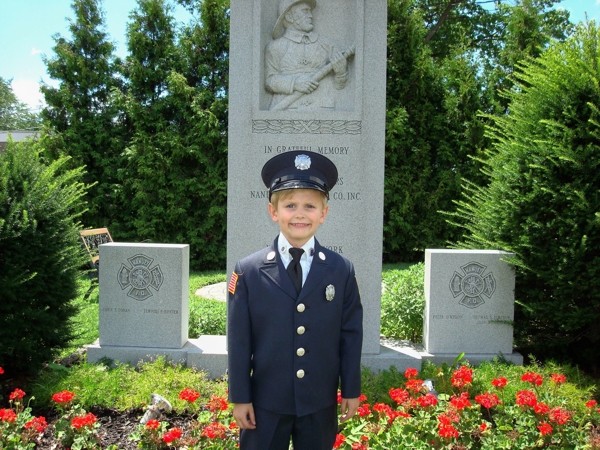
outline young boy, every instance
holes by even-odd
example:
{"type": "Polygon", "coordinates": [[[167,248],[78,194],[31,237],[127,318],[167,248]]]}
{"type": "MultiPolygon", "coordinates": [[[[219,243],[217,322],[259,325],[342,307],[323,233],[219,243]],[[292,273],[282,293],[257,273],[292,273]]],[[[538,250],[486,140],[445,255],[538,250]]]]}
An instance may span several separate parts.
{"type": "Polygon", "coordinates": [[[321,246],[314,236],[328,214],[327,200],[331,189],[337,181],[337,169],[331,161],[322,155],[310,152],[293,151],[277,155],[266,163],[262,171],[262,178],[269,191],[268,211],[273,221],[279,224],[280,232],[272,246],[259,251],[238,262],[229,282],[228,322],[229,401],[234,404],[233,416],[241,429],[240,446],[241,450],[288,450],[291,438],[294,450],[332,450],[337,431],[337,390],[341,388],[341,421],[347,420],[354,415],[359,405],[362,334],[362,306],[352,263],[340,255],[321,246]]]}

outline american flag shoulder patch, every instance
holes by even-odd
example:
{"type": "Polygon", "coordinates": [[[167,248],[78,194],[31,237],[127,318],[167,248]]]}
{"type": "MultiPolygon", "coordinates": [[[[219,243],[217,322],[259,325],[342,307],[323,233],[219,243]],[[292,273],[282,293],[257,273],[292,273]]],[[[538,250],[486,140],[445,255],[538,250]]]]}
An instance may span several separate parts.
{"type": "Polygon", "coordinates": [[[228,286],[228,292],[232,295],[234,295],[236,290],[238,278],[239,278],[239,275],[234,271],[231,276],[228,286]]]}

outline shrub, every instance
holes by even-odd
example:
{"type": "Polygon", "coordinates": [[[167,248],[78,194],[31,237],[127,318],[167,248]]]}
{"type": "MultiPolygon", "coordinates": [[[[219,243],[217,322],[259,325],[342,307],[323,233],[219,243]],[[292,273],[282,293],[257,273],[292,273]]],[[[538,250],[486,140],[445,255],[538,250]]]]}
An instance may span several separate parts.
{"type": "Polygon", "coordinates": [[[458,247],[507,250],[516,254],[517,277],[516,281],[515,340],[519,351],[540,357],[567,360],[600,372],[600,336],[598,325],[600,318],[600,176],[600,85],[599,46],[600,30],[592,23],[580,26],[574,36],[566,42],[553,45],[538,59],[523,66],[514,90],[507,94],[510,101],[510,114],[490,118],[494,123],[488,131],[493,143],[484,162],[488,180],[485,186],[467,185],[455,217],[466,232],[458,247]]]}
{"type": "Polygon", "coordinates": [[[41,161],[41,144],[30,142],[20,144],[10,143],[4,152],[0,155],[0,364],[10,373],[32,373],[68,344],[73,334],[69,319],[77,312],[71,302],[77,295],[77,273],[84,261],[83,251],[79,243],[77,218],[83,209],[82,199],[85,193],[85,187],[80,181],[82,169],[68,170],[64,168],[67,158],[62,158],[47,166],[41,161]]]}
{"type": "Polygon", "coordinates": [[[384,272],[383,277],[384,287],[381,302],[381,334],[389,338],[409,340],[413,342],[421,342],[423,330],[423,317],[425,301],[424,292],[424,263],[417,263],[404,270],[392,270],[384,272]]]}
{"type": "Polygon", "coordinates": [[[201,335],[226,335],[226,304],[222,301],[206,299],[195,299],[190,305],[189,335],[192,337],[197,337],[201,335]]]}

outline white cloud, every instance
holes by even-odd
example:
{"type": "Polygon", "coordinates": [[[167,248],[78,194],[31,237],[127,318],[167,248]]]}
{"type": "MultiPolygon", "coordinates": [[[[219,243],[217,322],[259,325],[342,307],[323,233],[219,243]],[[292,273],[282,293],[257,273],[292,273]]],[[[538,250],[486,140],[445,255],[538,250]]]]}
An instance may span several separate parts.
{"type": "Polygon", "coordinates": [[[31,109],[36,110],[40,109],[44,103],[43,95],[40,91],[40,86],[38,82],[27,79],[12,79],[12,89],[17,98],[22,102],[29,106],[31,109]]]}
{"type": "Polygon", "coordinates": [[[33,55],[37,55],[42,53],[42,50],[38,49],[34,47],[31,50],[30,54],[33,55]]]}

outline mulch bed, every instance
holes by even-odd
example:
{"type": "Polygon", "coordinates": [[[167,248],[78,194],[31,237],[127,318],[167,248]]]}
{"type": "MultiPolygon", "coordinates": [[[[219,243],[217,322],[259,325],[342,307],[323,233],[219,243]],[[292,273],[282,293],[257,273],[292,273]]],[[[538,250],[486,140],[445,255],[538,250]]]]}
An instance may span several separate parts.
{"type": "MultiPolygon", "coordinates": [[[[100,441],[100,448],[104,449],[112,445],[117,447],[120,450],[133,450],[137,449],[136,443],[132,441],[129,437],[138,427],[140,420],[144,414],[144,410],[140,409],[134,409],[122,412],[111,409],[94,407],[88,410],[96,416],[101,426],[98,433],[100,441]]],[[[51,450],[60,450],[64,448],[55,435],[53,425],[57,418],[50,415],[46,415],[49,426],[37,442],[37,448],[51,450]]],[[[187,430],[195,418],[190,415],[166,414],[160,419],[169,422],[169,428],[176,427],[187,430]]]]}

